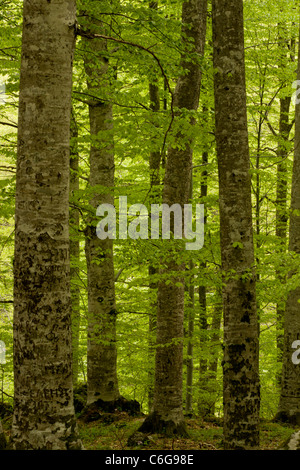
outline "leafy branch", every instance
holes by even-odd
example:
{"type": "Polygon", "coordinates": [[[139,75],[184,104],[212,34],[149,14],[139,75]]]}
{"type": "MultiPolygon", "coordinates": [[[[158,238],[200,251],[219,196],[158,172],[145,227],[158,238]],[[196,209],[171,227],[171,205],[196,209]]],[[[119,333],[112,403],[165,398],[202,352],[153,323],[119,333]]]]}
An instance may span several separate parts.
{"type": "Polygon", "coordinates": [[[170,83],[163,67],[159,59],[155,53],[148,46],[148,48],[140,44],[125,40],[121,38],[117,38],[110,36],[106,35],[83,30],[80,26],[77,26],[76,33],[79,36],[84,37],[88,39],[97,39],[97,38],[115,42],[137,48],[143,51],[149,53],[153,57],[157,64],[165,81],[166,86],[169,93],[171,97],[171,102],[170,106],[171,112],[171,120],[165,134],[162,147],[161,154],[163,154],[165,148],[167,136],[171,130],[175,115],[174,108],[174,94],[170,85],[170,83]]]}

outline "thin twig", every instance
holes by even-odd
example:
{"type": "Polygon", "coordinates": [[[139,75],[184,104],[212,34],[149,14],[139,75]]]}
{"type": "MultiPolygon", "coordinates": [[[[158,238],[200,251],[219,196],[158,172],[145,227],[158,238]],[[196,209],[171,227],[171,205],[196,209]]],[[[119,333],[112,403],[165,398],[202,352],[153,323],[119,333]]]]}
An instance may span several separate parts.
{"type": "Polygon", "coordinates": [[[8,397],[13,399],[14,397],[10,395],[3,391],[5,390],[1,389],[0,388],[1,393],[2,393],[8,397]]]}
{"type": "Polygon", "coordinates": [[[11,127],[18,128],[17,124],[10,123],[6,122],[0,121],[0,125],[6,125],[11,127]]]}
{"type": "Polygon", "coordinates": [[[87,39],[93,39],[97,38],[116,42],[122,44],[137,48],[150,54],[154,59],[158,65],[166,84],[169,93],[171,97],[171,102],[170,106],[171,114],[171,120],[165,134],[162,147],[161,154],[163,154],[165,147],[167,137],[172,127],[175,115],[174,110],[174,94],[171,88],[168,78],[160,61],[156,54],[148,48],[145,47],[140,44],[109,36],[101,34],[89,32],[90,31],[84,31],[79,25],[76,32],[78,36],[89,38],[87,39]]]}

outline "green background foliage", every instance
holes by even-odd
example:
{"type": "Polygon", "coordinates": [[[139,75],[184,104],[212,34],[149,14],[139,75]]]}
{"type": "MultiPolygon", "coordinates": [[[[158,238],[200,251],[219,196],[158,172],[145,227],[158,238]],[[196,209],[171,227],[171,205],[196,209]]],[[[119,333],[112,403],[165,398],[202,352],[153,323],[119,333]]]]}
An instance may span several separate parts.
{"type": "MultiPolygon", "coordinates": [[[[279,98],[293,94],[292,82],[296,79],[296,58],[293,46],[298,34],[298,12],[296,2],[288,0],[274,2],[250,0],[244,3],[248,122],[250,145],[254,224],[257,270],[260,279],[257,285],[260,325],[261,415],[270,420],[277,412],[278,392],[277,378],[281,365],[277,358],[276,338],[281,331],[277,329],[276,304],[285,301],[288,290],[299,283],[299,273],[283,284],[276,274],[286,275],[292,266],[299,267],[299,258],[284,251],[275,233],[277,164],[280,159],[276,153],[281,137],[279,131],[279,98]],[[288,45],[283,62],[281,48],[283,43],[288,45]]],[[[160,1],[157,8],[150,8],[147,1],[112,1],[108,2],[78,1],[78,20],[80,27],[85,28],[86,13],[105,22],[110,31],[107,56],[111,74],[93,98],[113,103],[113,131],[115,159],[115,186],[113,190],[116,204],[120,195],[127,195],[129,205],[136,203],[149,204],[152,189],[149,185],[149,155],[152,150],[165,150],[174,143],[176,125],[170,126],[172,112],[169,88],[173,90],[180,71],[180,54],[183,47],[180,34],[181,0],[160,1]],[[160,111],[152,112],[149,100],[149,83],[158,84],[160,94],[160,111]]],[[[193,203],[205,203],[207,219],[204,248],[196,252],[182,251],[182,258],[187,264],[193,260],[193,269],[186,272],[187,287],[191,281],[195,288],[193,350],[194,369],[193,408],[196,412],[199,401],[214,400],[216,416],[222,415],[222,323],[215,331],[213,322],[216,305],[220,304],[221,275],[219,233],[218,179],[214,137],[214,116],[211,20],[209,13],[205,57],[199,64],[203,73],[201,96],[194,129],[188,124],[188,113],[182,117],[179,128],[184,128],[187,138],[194,136],[193,203]],[[200,328],[198,286],[206,286],[206,329],[200,328]],[[217,377],[200,376],[200,363],[211,363],[215,358],[219,359],[217,377]],[[201,197],[205,169],[207,173],[208,196],[201,197]],[[212,388],[203,389],[203,379],[214,382],[212,388]],[[208,154],[208,162],[203,164],[203,153],[208,154]],[[220,341],[213,342],[215,332],[220,341]]],[[[1,46],[0,51],[1,76],[6,85],[7,102],[0,106],[0,338],[7,346],[7,363],[1,366],[4,401],[13,395],[12,340],[13,300],[13,275],[14,203],[17,133],[18,87],[21,45],[21,1],[2,0],[1,4],[0,23],[1,46]]],[[[114,257],[116,273],[121,272],[116,283],[118,366],[121,395],[139,400],[143,410],[147,412],[147,395],[149,387],[148,324],[157,290],[149,288],[148,265],[162,266],[165,244],[155,240],[129,240],[115,240],[114,257]]],[[[81,248],[77,286],[80,292],[81,317],[79,359],[79,380],[86,382],[87,281],[83,230],[91,208],[89,201],[98,188],[90,188],[88,182],[89,169],[88,156],[91,139],[88,122],[88,96],[83,60],[85,49],[82,39],[78,36],[74,63],[73,104],[78,131],[79,175],[80,186],[70,199],[70,205],[77,207],[80,213],[80,230],[78,234],[81,248]]],[[[288,188],[291,182],[293,139],[293,127],[287,145],[288,156],[286,160],[288,188]]],[[[185,345],[185,365],[187,359],[189,296],[186,292],[185,345]]],[[[290,121],[295,113],[293,104],[290,110],[290,121]]],[[[159,274],[152,281],[160,280],[159,274]]]]}

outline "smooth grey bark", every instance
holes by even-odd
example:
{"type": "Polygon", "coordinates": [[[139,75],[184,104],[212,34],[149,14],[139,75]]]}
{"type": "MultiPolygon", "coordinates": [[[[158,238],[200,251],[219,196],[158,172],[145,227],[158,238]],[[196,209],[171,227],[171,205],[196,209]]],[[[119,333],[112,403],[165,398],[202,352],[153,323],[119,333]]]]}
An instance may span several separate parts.
{"type": "MultiPolygon", "coordinates": [[[[164,432],[168,434],[186,434],[183,412],[182,381],[183,355],[184,284],[183,273],[185,266],[177,264],[173,256],[169,256],[165,272],[174,274],[170,285],[161,280],[158,285],[157,336],[155,367],[154,402],[153,409],[140,428],[140,432],[164,432]]],[[[163,202],[170,206],[174,203],[182,205],[189,202],[191,180],[192,160],[192,141],[185,136],[179,128],[175,138],[185,148],[170,147],[168,151],[165,173],[163,196],[163,202]]],[[[181,75],[178,79],[174,95],[174,107],[178,109],[177,119],[180,119],[180,109],[197,110],[199,101],[201,78],[201,72],[199,64],[194,61],[187,61],[184,52],[182,58],[182,65],[187,73],[181,75]]],[[[183,2],[182,11],[182,21],[183,45],[189,37],[193,44],[193,49],[199,56],[203,55],[206,29],[206,0],[191,0],[183,2]]],[[[192,126],[195,120],[190,120],[192,126]]]]}
{"type": "MultiPolygon", "coordinates": [[[[290,134],[293,124],[289,119],[291,103],[291,96],[280,97],[279,122],[277,156],[279,160],[277,166],[276,191],[276,214],[275,233],[279,243],[278,249],[280,253],[286,253],[288,245],[287,230],[288,232],[288,213],[287,202],[288,178],[287,161],[289,153],[289,140],[290,134]]],[[[278,26],[279,32],[279,41],[278,45],[279,51],[279,68],[284,69],[287,64],[287,56],[289,56],[291,62],[295,62],[294,51],[295,41],[293,38],[290,42],[284,41],[284,25],[280,23],[278,26]]],[[[276,305],[277,323],[277,356],[278,362],[282,362],[283,346],[283,333],[282,335],[285,307],[284,300],[276,305]]],[[[276,276],[281,284],[286,284],[286,277],[277,269],[276,276]]]]}
{"type": "MultiPolygon", "coordinates": [[[[96,230],[95,217],[91,217],[85,230],[86,240],[85,249],[87,262],[88,280],[88,338],[87,361],[87,401],[88,405],[100,399],[107,402],[113,402],[120,397],[118,384],[117,371],[116,322],[116,311],[113,250],[113,240],[109,238],[102,240],[97,237],[96,230]]],[[[90,134],[93,139],[90,150],[90,167],[89,186],[96,190],[90,203],[96,215],[96,210],[99,205],[105,203],[114,205],[113,189],[114,185],[114,155],[112,130],[113,126],[113,110],[110,102],[96,98],[89,101],[90,134]]],[[[86,40],[86,51],[85,64],[89,94],[96,97],[100,90],[105,93],[109,79],[109,62],[106,56],[107,52],[107,45],[105,40],[101,39],[86,40]]],[[[103,31],[103,25],[99,22],[95,24],[90,23],[90,27],[96,32],[103,31]]]]}
{"type": "MultiPolygon", "coordinates": [[[[292,346],[295,341],[300,339],[300,317],[299,312],[300,306],[299,302],[300,296],[300,286],[290,291],[287,298],[284,321],[283,361],[281,388],[277,419],[283,421],[300,424],[300,382],[299,365],[293,362],[292,357],[294,350],[292,346]]],[[[299,214],[300,208],[300,105],[296,100],[295,113],[295,126],[294,153],[290,213],[289,236],[289,244],[288,248],[290,253],[300,254],[300,218],[299,214]]],[[[300,43],[299,41],[297,79],[300,80],[300,43]]],[[[289,277],[296,273],[290,272],[289,277]]]]}
{"type": "Polygon", "coordinates": [[[14,410],[11,434],[11,448],[18,450],[57,450],[82,449],[77,431],[73,403],[69,246],[69,169],[70,147],[70,121],[73,55],[75,43],[75,2],[43,2],[35,0],[24,0],[18,128],[18,141],[16,187],[14,274],[14,410]]]}
{"type": "Polygon", "coordinates": [[[218,162],[221,254],[223,277],[224,341],[224,357],[223,361],[224,449],[256,449],[259,445],[259,407],[260,403],[258,359],[258,327],[256,297],[256,278],[254,266],[254,257],[249,156],[246,101],[243,20],[243,0],[213,0],[212,4],[214,63],[216,71],[214,80],[215,106],[216,140],[218,162]]]}
{"type": "Polygon", "coordinates": [[[213,303],[214,307],[213,315],[209,332],[207,330],[205,334],[209,333],[206,343],[206,354],[209,347],[209,352],[210,360],[200,361],[200,365],[198,403],[198,414],[203,417],[210,416],[214,416],[215,408],[215,404],[219,395],[219,388],[217,382],[217,371],[220,352],[220,343],[222,312],[223,312],[222,305],[222,295],[217,287],[213,303]]]}
{"type": "MultiPolygon", "coordinates": [[[[287,178],[287,160],[289,151],[287,145],[288,144],[290,131],[292,126],[289,120],[289,113],[291,100],[290,96],[280,98],[279,135],[278,133],[279,141],[277,151],[277,155],[280,160],[277,166],[276,200],[276,214],[275,233],[280,244],[279,249],[279,253],[285,253],[287,248],[287,228],[288,224],[287,201],[287,189],[288,185],[287,178]]],[[[285,309],[284,302],[276,304],[277,324],[278,335],[277,338],[277,353],[278,361],[282,362],[283,344],[283,335],[280,330],[283,330],[284,314],[285,309]]],[[[286,284],[286,277],[277,270],[276,275],[278,280],[282,283],[286,284]]]]}
{"type": "MultiPolygon", "coordinates": [[[[157,306],[157,300],[150,305],[149,318],[149,333],[148,356],[148,408],[150,412],[152,410],[154,393],[154,380],[155,358],[156,328],[157,306]]],[[[151,138],[153,147],[150,152],[149,159],[150,187],[150,204],[159,203],[160,185],[161,150],[158,148],[157,137],[151,138]]],[[[149,83],[149,95],[150,107],[152,114],[153,125],[157,127],[155,120],[155,113],[158,113],[160,109],[160,97],[158,80],[157,77],[154,81],[149,83]]],[[[153,277],[160,271],[155,267],[150,264],[148,269],[149,275],[149,283],[150,295],[152,298],[151,290],[156,291],[158,286],[157,282],[153,281],[153,277]]],[[[149,6],[150,9],[156,10],[158,5],[156,1],[150,1],[149,6]]]]}
{"type": "MultiPolygon", "coordinates": [[[[207,414],[206,406],[207,384],[207,377],[206,379],[207,372],[208,360],[204,358],[207,352],[208,332],[207,310],[206,289],[205,285],[199,285],[199,341],[200,345],[199,370],[198,395],[198,411],[201,417],[207,414]]],[[[205,268],[205,262],[201,265],[205,268]]]]}
{"type": "Polygon", "coordinates": [[[217,385],[217,374],[219,358],[220,354],[221,338],[221,326],[223,309],[222,306],[222,298],[221,293],[217,289],[216,295],[216,299],[214,305],[214,310],[211,327],[212,331],[212,335],[210,339],[210,345],[213,358],[209,361],[208,370],[209,391],[210,391],[209,397],[208,404],[206,404],[206,410],[210,416],[214,416],[216,402],[218,398],[219,393],[219,389],[217,385]]]}
{"type": "MultiPolygon", "coordinates": [[[[79,345],[80,323],[80,300],[79,277],[80,248],[79,233],[79,211],[74,202],[71,202],[70,209],[70,277],[71,299],[71,309],[72,313],[71,317],[72,323],[72,340],[73,362],[73,385],[76,386],[78,381],[79,363],[79,345]]],[[[79,159],[77,142],[78,136],[78,130],[73,108],[71,111],[71,135],[70,158],[70,198],[73,198],[76,193],[79,189],[79,159]]]]}
{"type": "Polygon", "coordinates": [[[187,306],[188,308],[188,342],[187,346],[186,375],[186,393],[185,410],[185,414],[189,415],[193,413],[193,386],[194,360],[193,356],[194,348],[194,334],[195,312],[195,286],[193,273],[194,265],[193,261],[190,261],[189,265],[190,277],[189,275],[188,297],[189,301],[187,306]]]}
{"type": "MultiPolygon", "coordinates": [[[[203,357],[203,351],[205,355],[205,350],[207,346],[208,335],[207,334],[208,327],[207,314],[206,286],[200,283],[199,288],[199,322],[200,344],[199,376],[198,391],[199,392],[198,399],[198,411],[202,416],[206,414],[206,406],[203,391],[205,395],[207,389],[206,376],[208,362],[203,357]]],[[[203,151],[202,160],[202,164],[204,165],[204,169],[202,172],[201,188],[200,193],[202,203],[203,199],[207,197],[208,190],[207,181],[207,171],[205,166],[208,162],[208,153],[203,151]]],[[[200,264],[200,268],[206,269],[206,262],[204,261],[200,264]]],[[[205,214],[204,223],[208,222],[205,214]]],[[[204,113],[207,109],[203,109],[204,113]]]]}
{"type": "MultiPolygon", "coordinates": [[[[149,315],[148,353],[148,410],[151,411],[153,406],[154,388],[154,381],[155,359],[156,330],[157,304],[157,302],[152,302],[150,306],[149,315]]],[[[152,276],[155,276],[157,273],[157,269],[150,265],[148,270],[150,279],[149,283],[149,287],[150,291],[157,289],[157,282],[152,281],[152,276]]]]}
{"type": "MultiPolygon", "coordinates": [[[[149,335],[148,358],[148,406],[149,412],[153,406],[154,386],[155,351],[156,335],[157,300],[151,304],[149,314],[149,335]]],[[[152,143],[153,147],[150,153],[149,158],[150,188],[150,203],[154,204],[159,202],[160,182],[161,153],[159,149],[157,149],[157,139],[154,138],[152,143]]],[[[149,83],[149,92],[150,108],[153,113],[157,113],[160,109],[160,103],[159,88],[157,80],[153,83],[149,83]]],[[[157,290],[158,285],[156,281],[153,281],[153,277],[158,273],[158,268],[151,265],[149,267],[149,290],[157,290]]],[[[156,8],[158,5],[150,3],[150,8],[156,8]]]]}
{"type": "MultiPolygon", "coordinates": [[[[186,289],[188,293],[188,328],[187,335],[188,339],[187,346],[186,373],[186,389],[185,412],[186,415],[191,415],[193,412],[193,386],[194,364],[193,351],[194,353],[194,334],[195,312],[195,281],[193,272],[195,265],[191,259],[187,268],[186,268],[189,273],[188,278],[188,285],[186,282],[186,289]]],[[[190,194],[190,202],[193,198],[193,168],[191,175],[190,194]]],[[[202,196],[202,184],[201,186],[201,198],[202,196]]]]}

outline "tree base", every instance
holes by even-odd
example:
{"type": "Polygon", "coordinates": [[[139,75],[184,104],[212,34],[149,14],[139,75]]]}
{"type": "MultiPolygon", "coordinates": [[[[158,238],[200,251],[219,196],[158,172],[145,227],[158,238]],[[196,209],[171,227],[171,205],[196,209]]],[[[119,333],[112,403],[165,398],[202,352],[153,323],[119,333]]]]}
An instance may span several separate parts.
{"type": "Polygon", "coordinates": [[[176,436],[185,437],[189,437],[188,431],[187,431],[185,423],[183,419],[176,422],[172,420],[166,421],[162,419],[158,413],[154,412],[149,414],[138,430],[138,432],[146,434],[164,434],[171,437],[176,436]]]}
{"type": "Polygon", "coordinates": [[[128,400],[121,396],[116,400],[107,402],[100,399],[91,404],[84,407],[79,416],[80,420],[87,423],[99,420],[103,420],[107,424],[119,419],[118,413],[123,412],[127,413],[131,416],[136,416],[141,414],[140,407],[139,403],[135,400],[128,400]]]}
{"type": "Polygon", "coordinates": [[[12,405],[8,403],[2,402],[0,405],[0,418],[5,418],[9,416],[12,416],[13,412],[13,407],[12,405]]]}
{"type": "Polygon", "coordinates": [[[66,427],[62,426],[66,423],[56,422],[49,422],[49,427],[45,430],[38,424],[31,430],[24,429],[15,426],[13,426],[7,449],[10,450],[22,451],[33,450],[37,451],[46,450],[56,450],[54,451],[63,450],[84,450],[82,443],[77,432],[75,419],[70,426],[66,427]]]}
{"type": "Polygon", "coordinates": [[[279,450],[300,450],[300,431],[296,431],[298,432],[294,432],[288,440],[283,444],[279,447],[279,450]]]}
{"type": "Polygon", "coordinates": [[[278,422],[286,424],[295,425],[299,426],[300,424],[300,412],[291,413],[283,411],[281,411],[277,413],[274,419],[275,422],[278,422]]]}
{"type": "Polygon", "coordinates": [[[75,413],[77,414],[82,412],[86,405],[87,393],[87,384],[85,383],[81,383],[74,387],[73,394],[73,398],[75,413]]]}

